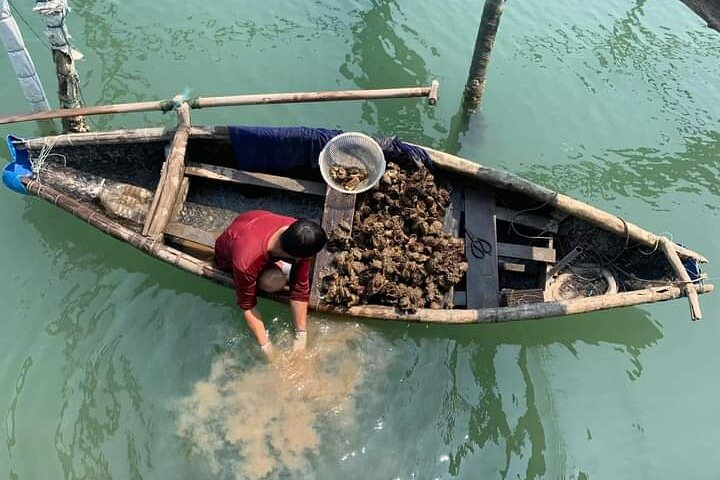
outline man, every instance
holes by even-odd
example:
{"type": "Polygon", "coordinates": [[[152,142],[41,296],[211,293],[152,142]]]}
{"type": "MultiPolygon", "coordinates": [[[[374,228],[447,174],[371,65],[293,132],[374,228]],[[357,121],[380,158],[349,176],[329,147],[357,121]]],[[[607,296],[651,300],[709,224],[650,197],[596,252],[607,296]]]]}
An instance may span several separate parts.
{"type": "Polygon", "coordinates": [[[280,269],[284,261],[292,264],[289,274],[290,304],[294,322],[296,343],[303,348],[306,337],[307,310],[310,291],[310,258],[322,249],[326,242],[326,234],[318,224],[312,221],[284,216],[261,210],[246,212],[238,216],[217,239],[215,245],[215,261],[219,268],[233,273],[238,305],[250,330],[265,353],[270,353],[272,347],[261,316],[256,307],[256,293],[258,288],[271,293],[278,291],[286,285],[287,279],[280,269]]]}

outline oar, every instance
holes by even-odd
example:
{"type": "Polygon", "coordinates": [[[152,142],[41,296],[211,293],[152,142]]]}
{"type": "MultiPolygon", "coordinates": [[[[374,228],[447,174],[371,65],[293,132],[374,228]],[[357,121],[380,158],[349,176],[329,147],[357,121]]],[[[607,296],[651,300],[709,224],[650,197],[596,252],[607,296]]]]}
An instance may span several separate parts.
{"type": "MultiPolygon", "coordinates": [[[[215,97],[200,97],[188,99],[187,103],[192,108],[204,108],[226,106],[291,103],[337,101],[385,99],[394,98],[427,97],[430,104],[435,105],[437,101],[439,83],[435,79],[430,87],[421,87],[386,89],[334,91],[257,94],[215,97]]],[[[4,124],[69,117],[151,111],[169,111],[179,104],[174,100],[140,102],[53,110],[29,114],[0,117],[0,125],[4,124]]]]}

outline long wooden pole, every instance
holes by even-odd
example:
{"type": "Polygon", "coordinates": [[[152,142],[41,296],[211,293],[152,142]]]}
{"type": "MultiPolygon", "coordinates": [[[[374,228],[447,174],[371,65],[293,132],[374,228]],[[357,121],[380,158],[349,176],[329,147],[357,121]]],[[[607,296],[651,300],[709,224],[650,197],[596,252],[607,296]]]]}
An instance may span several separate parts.
{"type": "Polygon", "coordinates": [[[464,105],[467,111],[472,111],[476,110],[482,99],[485,87],[485,81],[491,53],[506,0],[486,0],[476,40],[475,47],[464,94],[464,105]]]}
{"type": "MultiPolygon", "coordinates": [[[[310,92],[288,93],[255,94],[224,97],[211,97],[190,99],[188,103],[191,108],[202,108],[241,105],[338,101],[367,100],[398,98],[427,97],[432,100],[431,94],[437,94],[437,88],[431,86],[407,88],[364,90],[310,92]]],[[[63,109],[29,114],[0,117],[0,125],[20,122],[70,117],[79,115],[83,116],[151,111],[169,111],[177,105],[171,100],[165,100],[86,107],[75,109],[63,109]]]]}
{"type": "Polygon", "coordinates": [[[69,42],[70,37],[65,21],[69,8],[66,0],[55,0],[49,1],[43,0],[37,2],[34,10],[41,14],[46,26],[46,30],[52,51],[53,59],[56,69],[58,84],[58,91],[60,106],[64,109],[76,109],[75,115],[62,117],[63,132],[88,132],[89,128],[83,116],[79,115],[76,110],[82,106],[79,77],[75,65],[74,52],[69,42]]]}

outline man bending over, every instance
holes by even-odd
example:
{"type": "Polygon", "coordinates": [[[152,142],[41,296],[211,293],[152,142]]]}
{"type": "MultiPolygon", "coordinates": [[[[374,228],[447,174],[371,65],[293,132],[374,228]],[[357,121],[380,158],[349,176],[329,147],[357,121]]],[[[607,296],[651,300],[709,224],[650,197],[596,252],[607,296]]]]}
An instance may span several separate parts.
{"type": "Polygon", "coordinates": [[[256,294],[258,288],[270,293],[280,291],[286,284],[288,279],[281,270],[286,263],[291,265],[289,274],[290,304],[294,322],[296,341],[303,347],[306,337],[307,310],[310,291],[310,258],[322,249],[326,242],[326,233],[316,222],[284,216],[260,210],[241,213],[217,239],[215,245],[215,260],[218,267],[233,274],[238,306],[242,310],[246,323],[264,352],[269,353],[271,346],[262,318],[256,307],[256,294]]]}

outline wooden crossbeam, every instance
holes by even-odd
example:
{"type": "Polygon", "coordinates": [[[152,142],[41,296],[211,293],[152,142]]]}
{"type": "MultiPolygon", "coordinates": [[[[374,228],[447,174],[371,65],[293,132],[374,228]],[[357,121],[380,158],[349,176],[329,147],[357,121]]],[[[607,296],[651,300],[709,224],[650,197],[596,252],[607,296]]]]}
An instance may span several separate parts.
{"type": "Polygon", "coordinates": [[[496,209],[496,216],[497,220],[518,224],[536,229],[542,231],[557,233],[558,229],[558,221],[538,215],[497,206],[496,209]]]}
{"type": "Polygon", "coordinates": [[[299,180],[280,176],[244,171],[231,168],[201,163],[189,162],[185,169],[185,174],[193,176],[228,182],[279,189],[321,196],[325,196],[326,186],[322,183],[304,180],[299,180]]]}
{"type": "Polygon", "coordinates": [[[466,256],[469,266],[466,276],[467,284],[467,309],[490,308],[499,306],[499,293],[498,256],[498,250],[495,211],[495,200],[494,193],[488,189],[475,189],[465,188],[465,198],[466,256]],[[482,241],[484,246],[482,256],[478,255],[473,249],[473,242],[482,241]]]}
{"type": "Polygon", "coordinates": [[[525,245],[504,243],[498,243],[497,246],[498,255],[503,257],[518,258],[546,263],[555,263],[556,259],[556,251],[551,248],[538,247],[525,245]]]}

